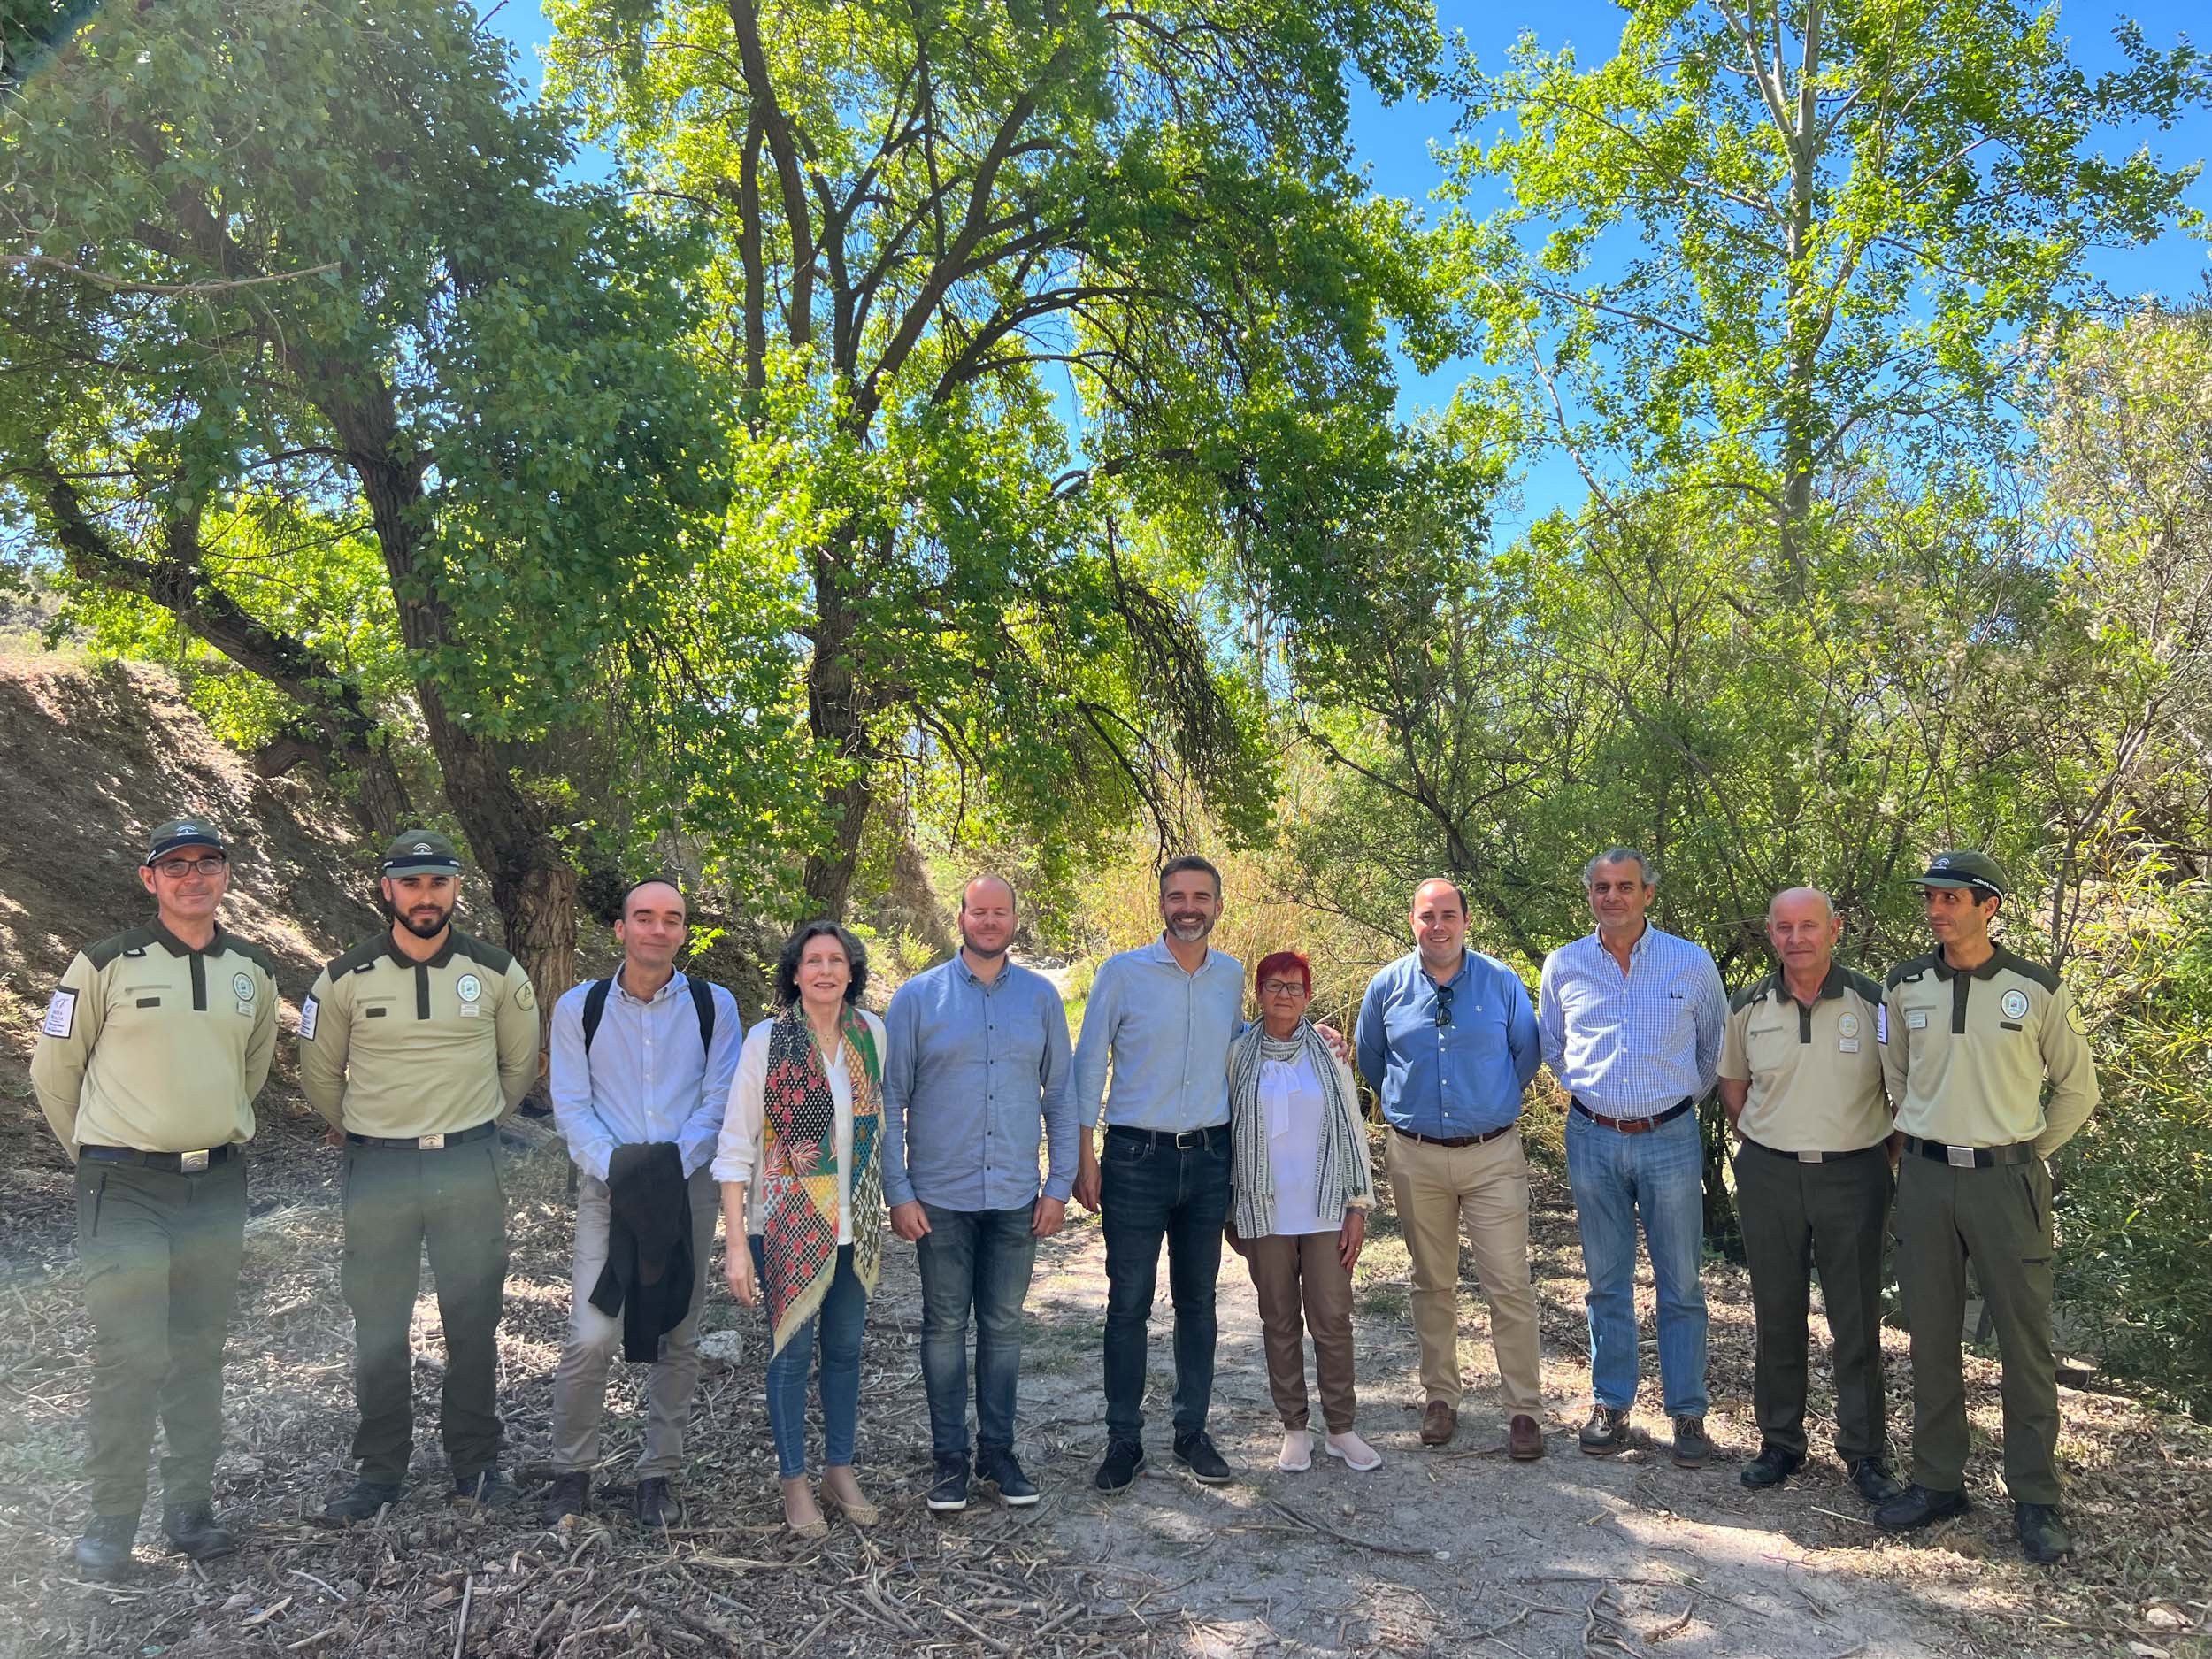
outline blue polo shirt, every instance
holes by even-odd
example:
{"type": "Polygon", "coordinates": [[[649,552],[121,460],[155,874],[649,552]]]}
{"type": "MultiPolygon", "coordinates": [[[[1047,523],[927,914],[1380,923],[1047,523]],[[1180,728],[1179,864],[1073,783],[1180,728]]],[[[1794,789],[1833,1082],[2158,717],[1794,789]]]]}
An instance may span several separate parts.
{"type": "Polygon", "coordinates": [[[1438,985],[1424,969],[1417,950],[1386,966],[1365,992],[1356,1027],[1356,1048],[1359,1068],[1379,1095],[1384,1118],[1395,1129],[1432,1138],[1455,1139],[1501,1129],[1519,1118],[1524,1090],[1540,1066],[1541,1056],[1535,1015],[1525,987],[1504,963],[1483,954],[1463,950],[1460,968],[1445,984],[1451,991],[1450,1024],[1440,1029],[1438,985]]]}

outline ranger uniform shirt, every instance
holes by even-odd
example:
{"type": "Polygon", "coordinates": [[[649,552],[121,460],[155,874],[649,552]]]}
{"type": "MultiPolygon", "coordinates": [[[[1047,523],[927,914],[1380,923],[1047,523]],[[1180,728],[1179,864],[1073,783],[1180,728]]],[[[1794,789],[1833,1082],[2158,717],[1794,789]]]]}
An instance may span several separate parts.
{"type": "Polygon", "coordinates": [[[497,1118],[520,1102],[537,1076],[540,1026],[531,981],[509,953],[453,930],[437,955],[419,964],[402,956],[387,932],[365,941],[325,967],[303,1006],[300,1030],[301,1079],[310,1103],[336,1127],[365,1136],[401,1139],[465,1130],[497,1118]]]}
{"type": "Polygon", "coordinates": [[[1989,960],[1972,971],[1953,970],[1939,951],[1903,963],[1890,972],[1885,991],[1889,1025],[1882,1058],[1900,1129],[1911,1136],[1947,1145],[1985,1148],[2032,1141],[2037,1155],[2047,1158],[2077,1133],[2098,1102],[2099,1089],[2082,1015],[2056,974],[1999,946],[1989,960]],[[2046,1074],[2052,1085],[2047,1108],[2041,1094],[2046,1074]]]}
{"type": "Polygon", "coordinates": [[[50,1001],[33,1057],[31,1077],[42,1110],[73,1159],[81,1145],[105,1145],[153,1152],[186,1152],[245,1141],[256,1132],[252,1102],[266,1079],[276,1037],[278,1001],[272,959],[264,950],[219,928],[206,949],[193,949],[157,921],[95,943],[75,956],[50,1001]]]}
{"type": "Polygon", "coordinates": [[[1731,1002],[1717,1072],[1721,1079],[1748,1082],[1745,1103],[1737,1126],[1742,1137],[1774,1150],[1786,1152],[1852,1152],[1886,1140],[1893,1126],[1884,1079],[1882,1036],[1886,1029],[1882,987],[1863,976],[1832,964],[1813,1004],[1806,1007],[1790,993],[1779,971],[1737,994],[1731,1002]]]}

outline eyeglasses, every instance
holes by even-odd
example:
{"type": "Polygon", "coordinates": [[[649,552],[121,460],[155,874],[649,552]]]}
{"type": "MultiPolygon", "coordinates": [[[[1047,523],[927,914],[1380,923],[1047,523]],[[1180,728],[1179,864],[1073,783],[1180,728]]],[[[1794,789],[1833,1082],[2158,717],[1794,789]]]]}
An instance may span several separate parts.
{"type": "Polygon", "coordinates": [[[157,872],[173,879],[181,879],[190,873],[208,878],[227,869],[227,858],[219,855],[207,855],[196,859],[165,859],[152,866],[157,872]]]}
{"type": "Polygon", "coordinates": [[[1453,1000],[1455,987],[1449,984],[1435,986],[1434,990],[1435,1001],[1434,1021],[1435,1027],[1440,1030],[1449,1028],[1452,1024],[1453,1000]]]}
{"type": "Polygon", "coordinates": [[[1259,988],[1262,995],[1305,995],[1308,988],[1302,981],[1270,980],[1263,984],[1259,988]]]}

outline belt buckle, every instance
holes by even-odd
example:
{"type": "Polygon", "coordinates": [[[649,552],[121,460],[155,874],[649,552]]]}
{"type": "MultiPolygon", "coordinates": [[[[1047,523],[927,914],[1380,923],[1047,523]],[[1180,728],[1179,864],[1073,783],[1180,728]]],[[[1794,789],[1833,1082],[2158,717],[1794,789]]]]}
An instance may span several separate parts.
{"type": "Polygon", "coordinates": [[[418,1138],[417,1146],[419,1149],[443,1149],[447,1137],[442,1132],[434,1133],[423,1135],[418,1138]]]}
{"type": "Polygon", "coordinates": [[[1970,1147],[1947,1146],[1946,1152],[1947,1164],[1955,1168],[1973,1168],[1978,1165],[1974,1148],[1970,1147]]]}
{"type": "Polygon", "coordinates": [[[1194,1146],[1202,1143],[1204,1131],[1176,1132],[1173,1147],[1179,1150],[1189,1149],[1194,1146]]]}
{"type": "Polygon", "coordinates": [[[1801,1151],[1795,1155],[1798,1163],[1810,1164],[1816,1164],[1824,1162],[1824,1155],[1817,1151],[1801,1151]]]}
{"type": "Polygon", "coordinates": [[[198,1149],[180,1153],[180,1172],[203,1172],[209,1167],[210,1149],[198,1149]]]}

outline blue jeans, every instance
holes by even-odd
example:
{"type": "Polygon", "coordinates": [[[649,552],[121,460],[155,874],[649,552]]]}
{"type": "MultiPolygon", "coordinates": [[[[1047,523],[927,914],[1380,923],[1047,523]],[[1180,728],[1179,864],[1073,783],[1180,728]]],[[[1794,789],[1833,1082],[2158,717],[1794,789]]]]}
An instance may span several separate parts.
{"type": "Polygon", "coordinates": [[[1012,1450],[1022,1336],[1022,1310],[1033,1273],[1036,1246],[1032,1206],[975,1211],[951,1210],[923,1201],[931,1231],[916,1244],[923,1305],[920,1360],[931,1417],[933,1454],[940,1458],[967,1455],[967,1335],[971,1308],[974,1311],[977,1444],[983,1455],[1012,1450]]]}
{"type": "Polygon", "coordinates": [[[1178,1438],[1201,1432],[1206,1426],[1213,1379],[1217,1327],[1216,1287],[1231,1196],[1231,1157],[1226,1125],[1207,1132],[1205,1142],[1183,1149],[1107,1131],[1101,1156],[1102,1215],[1108,1284],[1103,1361],[1109,1440],[1141,1442],[1147,1365],[1148,1325],[1156,1287],[1161,1242],[1166,1240],[1174,1318],[1175,1388],[1172,1419],[1178,1438]]]}
{"type": "Polygon", "coordinates": [[[1656,1286],[1660,1371],[1667,1415],[1701,1417],[1707,1411],[1706,1365],[1707,1310],[1700,1275],[1702,1250],[1702,1152],[1696,1112],[1691,1111],[1647,1134],[1622,1134],[1571,1110],[1565,1135],[1568,1167],[1585,1259],[1594,1390],[1597,1402],[1617,1410],[1632,1406],[1639,1380],[1638,1325],[1633,1300],[1638,1214],[1641,1218],[1656,1286]]]}
{"type": "MultiPolygon", "coordinates": [[[[818,1333],[820,1353],[819,1389],[826,1466],[851,1465],[855,1453],[863,1335],[868,1297],[853,1265],[853,1246],[840,1245],[832,1284],[817,1311],[770,1360],[765,1372],[768,1414],[781,1478],[791,1479],[805,1474],[806,1385],[818,1333]]],[[[764,1254],[760,1236],[749,1239],[757,1280],[765,1277],[764,1254]]]]}

